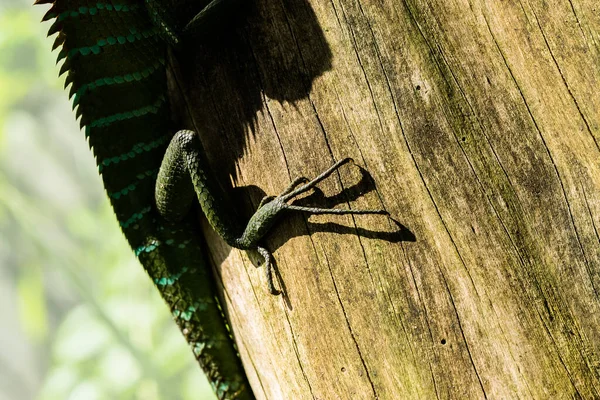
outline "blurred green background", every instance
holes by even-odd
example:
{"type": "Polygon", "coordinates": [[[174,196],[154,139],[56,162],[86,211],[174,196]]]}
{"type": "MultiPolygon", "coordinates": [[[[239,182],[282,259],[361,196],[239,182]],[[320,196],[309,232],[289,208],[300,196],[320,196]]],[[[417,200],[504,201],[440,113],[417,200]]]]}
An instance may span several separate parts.
{"type": "Polygon", "coordinates": [[[213,399],[210,388],[164,304],[124,240],[104,193],[91,152],[76,122],[55,62],[57,51],[50,53],[53,38],[45,38],[50,23],[39,23],[48,6],[32,6],[30,0],[0,0],[0,400],[53,399],[85,400],[104,399],[213,399]]]}

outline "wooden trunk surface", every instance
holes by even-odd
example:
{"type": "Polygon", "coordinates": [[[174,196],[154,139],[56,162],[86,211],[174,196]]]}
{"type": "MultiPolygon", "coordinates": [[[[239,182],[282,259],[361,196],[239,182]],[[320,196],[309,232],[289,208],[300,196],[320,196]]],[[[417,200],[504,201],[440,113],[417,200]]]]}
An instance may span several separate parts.
{"type": "Polygon", "coordinates": [[[237,20],[226,20],[224,28],[195,42],[180,62],[177,81],[186,101],[178,104],[176,114],[187,108],[194,120],[187,125],[199,131],[209,157],[221,181],[241,189],[228,190],[247,219],[264,194],[278,194],[297,176],[313,177],[341,158],[352,157],[356,162],[320,184],[321,192],[302,202],[322,206],[387,209],[405,230],[380,216],[311,216],[291,214],[264,240],[277,262],[278,286],[284,286],[285,296],[268,295],[263,269],[254,268],[259,257],[230,249],[206,227],[210,252],[224,286],[224,295],[245,366],[258,399],[423,399],[600,398],[600,145],[600,6],[596,0],[499,1],[471,0],[288,0],[280,1],[254,0],[237,20]]]}

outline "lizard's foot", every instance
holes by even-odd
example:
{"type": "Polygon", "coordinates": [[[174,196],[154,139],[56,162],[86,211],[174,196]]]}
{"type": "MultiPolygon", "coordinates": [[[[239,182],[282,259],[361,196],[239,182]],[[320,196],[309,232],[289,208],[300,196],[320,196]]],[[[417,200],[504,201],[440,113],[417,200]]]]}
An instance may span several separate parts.
{"type": "Polygon", "coordinates": [[[346,158],[339,161],[311,181],[305,178],[297,178],[278,196],[267,196],[262,199],[257,210],[250,220],[242,237],[239,242],[241,248],[254,248],[263,256],[268,288],[271,294],[277,295],[281,293],[274,287],[273,278],[273,267],[270,253],[266,248],[255,245],[273,225],[275,221],[282,211],[287,210],[305,212],[311,214],[335,214],[339,215],[356,214],[367,214],[390,215],[386,210],[358,210],[323,208],[298,206],[286,203],[296,197],[312,189],[321,181],[327,178],[339,168],[344,165],[353,161],[351,158],[346,158]]]}

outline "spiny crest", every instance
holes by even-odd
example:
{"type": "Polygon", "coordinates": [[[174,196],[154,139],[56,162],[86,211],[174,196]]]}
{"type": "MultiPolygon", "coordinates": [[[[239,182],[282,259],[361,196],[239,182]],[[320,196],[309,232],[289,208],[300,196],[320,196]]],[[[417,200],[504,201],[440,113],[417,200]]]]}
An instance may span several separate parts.
{"type": "Polygon", "coordinates": [[[110,0],[108,2],[102,3],[96,0],[36,0],[34,4],[50,4],[52,5],[42,19],[42,21],[47,21],[52,19],[56,19],[50,28],[48,34],[50,36],[63,30],[64,22],[68,17],[79,15],[81,13],[87,13],[91,10],[97,10],[98,5],[102,6],[109,5],[111,8],[110,0]]]}
{"type": "MultiPolygon", "coordinates": [[[[129,35],[121,37],[108,37],[105,42],[90,46],[77,46],[81,36],[87,38],[87,29],[70,38],[67,32],[69,27],[73,28],[81,25],[79,19],[83,16],[93,16],[104,12],[111,13],[126,13],[143,8],[143,0],[36,0],[33,4],[51,4],[51,8],[45,14],[41,21],[54,20],[48,31],[48,36],[57,35],[52,47],[52,51],[60,47],[57,63],[64,60],[58,76],[68,72],[73,73],[70,62],[75,50],[84,55],[91,53],[98,54],[102,43],[106,45],[121,42],[127,40],[131,41],[142,37],[146,38],[150,36],[151,32],[136,32],[135,29],[130,29],[129,35]],[[70,48],[67,38],[71,40],[70,48]]],[[[74,82],[75,78],[69,77],[65,86],[74,82]]],[[[70,97],[76,94],[72,91],[70,97]]]]}
{"type": "MultiPolygon", "coordinates": [[[[57,35],[52,50],[58,49],[57,63],[62,61],[59,76],[66,74],[65,89],[70,85],[69,98],[73,100],[73,109],[77,108],[77,118],[81,117],[80,124],[82,128],[90,123],[90,119],[96,119],[99,108],[98,101],[85,96],[90,92],[109,86],[124,86],[128,83],[144,80],[164,69],[165,63],[164,56],[156,45],[157,34],[147,15],[143,0],[36,0],[36,4],[51,4],[50,8],[43,17],[43,21],[53,20],[47,36],[57,35]],[[101,59],[92,56],[104,54],[108,54],[101,59]],[[135,56],[127,56],[131,51],[135,52],[135,56]],[[95,104],[87,104],[82,111],[83,102],[95,104]]],[[[105,93],[100,101],[106,101],[105,93]]]]}

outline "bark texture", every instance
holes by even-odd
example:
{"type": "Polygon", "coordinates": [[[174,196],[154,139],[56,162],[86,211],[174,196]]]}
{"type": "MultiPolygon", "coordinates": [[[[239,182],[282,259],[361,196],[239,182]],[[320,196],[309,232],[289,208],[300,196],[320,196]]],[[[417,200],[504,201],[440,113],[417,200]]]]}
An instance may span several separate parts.
{"type": "Polygon", "coordinates": [[[253,0],[241,18],[193,43],[193,51],[180,59],[178,84],[191,117],[188,126],[200,131],[206,151],[222,182],[230,182],[243,219],[249,217],[264,193],[277,195],[297,176],[313,177],[341,158],[352,157],[358,166],[348,166],[319,186],[323,190],[302,203],[355,208],[386,208],[405,229],[380,216],[306,216],[294,214],[279,224],[264,243],[273,251],[284,296],[274,297],[267,293],[263,269],[253,268],[259,258],[227,247],[207,228],[208,246],[223,284],[227,307],[254,392],[262,399],[422,399],[600,398],[600,6],[596,0],[532,0],[510,1],[474,0],[253,0]]]}

